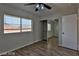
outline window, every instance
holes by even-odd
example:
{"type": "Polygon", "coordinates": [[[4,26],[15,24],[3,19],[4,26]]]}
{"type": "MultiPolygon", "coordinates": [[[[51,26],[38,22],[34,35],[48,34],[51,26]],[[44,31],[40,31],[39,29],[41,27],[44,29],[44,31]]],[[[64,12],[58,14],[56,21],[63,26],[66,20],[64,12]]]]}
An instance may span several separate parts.
{"type": "Polygon", "coordinates": [[[22,18],[22,32],[32,31],[32,24],[30,19],[26,19],[22,18]]]}
{"type": "Polygon", "coordinates": [[[4,33],[13,33],[20,32],[20,18],[18,17],[16,17],[8,15],[4,15],[4,33]]]}
{"type": "Polygon", "coordinates": [[[24,32],[32,31],[32,20],[18,17],[8,15],[4,15],[4,33],[11,33],[24,32]]]}
{"type": "Polygon", "coordinates": [[[48,24],[48,31],[51,31],[51,24],[48,24]]]}

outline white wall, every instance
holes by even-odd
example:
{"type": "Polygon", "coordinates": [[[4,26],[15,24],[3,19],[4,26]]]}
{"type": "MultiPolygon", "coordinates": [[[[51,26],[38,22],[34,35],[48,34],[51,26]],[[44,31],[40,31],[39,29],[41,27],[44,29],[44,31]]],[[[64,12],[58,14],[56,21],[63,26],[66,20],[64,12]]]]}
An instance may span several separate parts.
{"type": "Polygon", "coordinates": [[[62,46],[62,18],[59,18],[59,46],[62,46]]]}
{"type": "Polygon", "coordinates": [[[0,5],[0,53],[1,53],[12,50],[18,48],[22,47],[22,46],[31,44],[35,42],[40,41],[40,22],[39,17],[33,14],[31,14],[27,12],[13,8],[6,6],[0,5]],[[9,14],[22,17],[28,18],[32,19],[33,23],[33,31],[32,32],[20,33],[6,34],[3,33],[3,15],[6,14],[4,13],[9,14]]]}
{"type": "Polygon", "coordinates": [[[77,26],[78,24],[78,29],[77,27],[78,31],[77,33],[78,39],[78,44],[77,42],[78,46],[78,51],[79,51],[79,4],[78,7],[78,19],[77,24],[78,22],[77,26]]]}

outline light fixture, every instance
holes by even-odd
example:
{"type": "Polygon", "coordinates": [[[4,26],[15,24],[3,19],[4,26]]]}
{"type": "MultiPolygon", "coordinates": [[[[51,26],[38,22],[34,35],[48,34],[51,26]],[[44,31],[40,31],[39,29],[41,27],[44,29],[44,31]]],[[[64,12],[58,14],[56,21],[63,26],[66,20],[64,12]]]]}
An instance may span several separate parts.
{"type": "Polygon", "coordinates": [[[42,3],[41,5],[41,9],[43,10],[44,9],[44,5],[42,3]]]}
{"type": "Polygon", "coordinates": [[[43,10],[44,9],[44,5],[42,4],[37,4],[36,7],[38,10],[43,10]]]}
{"type": "Polygon", "coordinates": [[[37,3],[36,8],[39,8],[40,5],[38,4],[37,3]]]}

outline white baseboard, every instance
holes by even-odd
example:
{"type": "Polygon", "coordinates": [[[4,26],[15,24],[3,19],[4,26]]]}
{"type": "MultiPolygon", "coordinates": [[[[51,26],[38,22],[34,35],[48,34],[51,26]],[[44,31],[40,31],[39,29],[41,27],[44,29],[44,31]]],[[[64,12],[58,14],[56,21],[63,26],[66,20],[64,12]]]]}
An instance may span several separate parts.
{"type": "Polygon", "coordinates": [[[13,49],[11,50],[0,53],[0,55],[6,54],[10,52],[14,51],[23,47],[33,44],[41,40],[37,40],[37,41],[32,42],[29,44],[24,45],[13,49]]]}

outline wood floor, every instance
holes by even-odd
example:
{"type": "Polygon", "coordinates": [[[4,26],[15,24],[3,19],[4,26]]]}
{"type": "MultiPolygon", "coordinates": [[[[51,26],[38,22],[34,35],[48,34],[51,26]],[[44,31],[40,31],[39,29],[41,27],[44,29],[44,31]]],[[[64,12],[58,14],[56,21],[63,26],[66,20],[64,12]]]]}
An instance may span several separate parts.
{"type": "Polygon", "coordinates": [[[49,39],[48,40],[48,48],[50,52],[54,55],[59,56],[77,56],[78,54],[78,52],[74,50],[62,47],[58,46],[58,38],[57,37],[53,37],[49,39]]]}
{"type": "MultiPolygon", "coordinates": [[[[56,38],[51,38],[55,41],[50,40],[52,39],[48,40],[48,45],[46,41],[41,41],[33,44],[25,47],[17,50],[15,51],[14,51],[16,56],[77,56],[78,54],[76,53],[78,52],[70,49],[69,49],[61,47],[58,47],[56,43],[54,42],[56,42],[56,38]],[[53,48],[50,48],[51,47],[53,48]]],[[[6,56],[7,56],[7,55],[6,54],[6,56]]]]}

